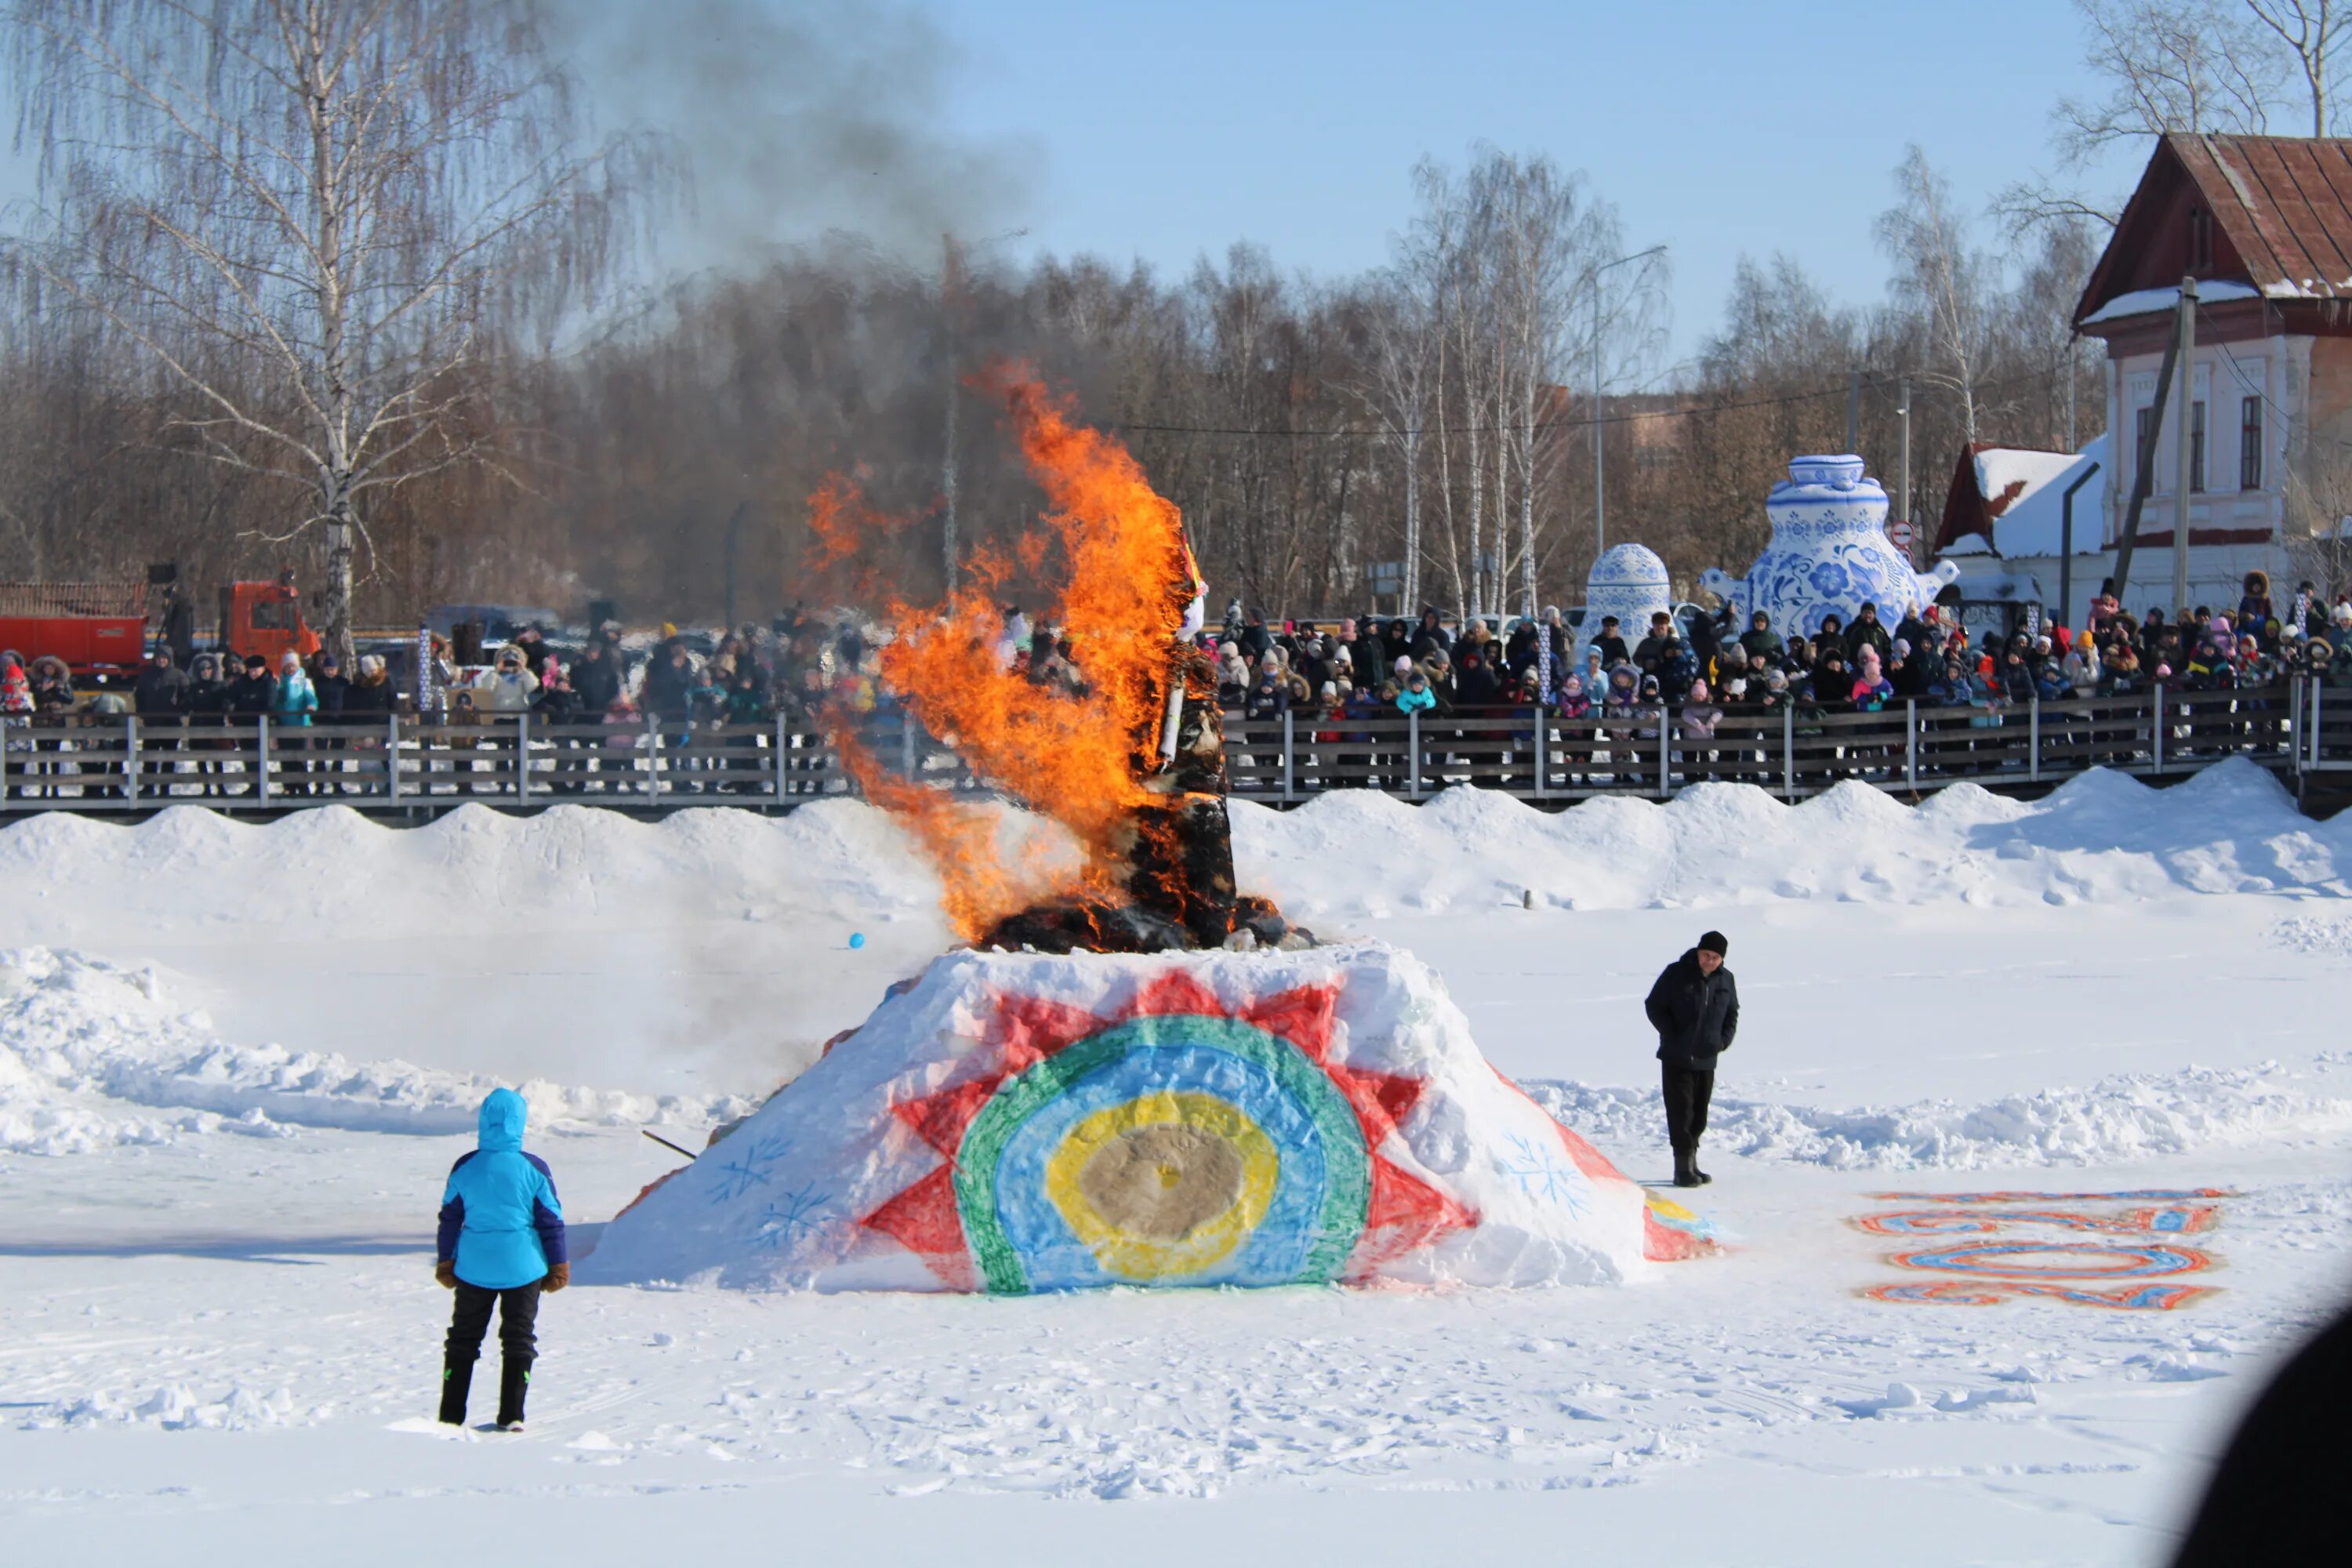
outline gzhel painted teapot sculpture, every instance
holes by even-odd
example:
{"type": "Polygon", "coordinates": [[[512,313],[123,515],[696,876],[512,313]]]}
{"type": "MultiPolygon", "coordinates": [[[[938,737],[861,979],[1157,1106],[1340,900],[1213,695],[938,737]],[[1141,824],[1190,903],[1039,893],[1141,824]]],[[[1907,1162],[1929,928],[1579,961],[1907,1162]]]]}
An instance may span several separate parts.
{"type": "Polygon", "coordinates": [[[1872,602],[1886,625],[1933,603],[1937,593],[1959,575],[1957,564],[1945,561],[1929,573],[1916,573],[1884,531],[1890,504],[1879,481],[1864,477],[1864,460],[1853,455],[1815,455],[1791,459],[1789,480],[1775,486],[1766,503],[1772,531],[1769,544],[1742,578],[1712,569],[1700,574],[1700,585],[1736,606],[1742,627],[1756,610],[1765,611],[1778,633],[1813,637],[1832,613],[1850,626],[1863,602],[1872,602]]]}

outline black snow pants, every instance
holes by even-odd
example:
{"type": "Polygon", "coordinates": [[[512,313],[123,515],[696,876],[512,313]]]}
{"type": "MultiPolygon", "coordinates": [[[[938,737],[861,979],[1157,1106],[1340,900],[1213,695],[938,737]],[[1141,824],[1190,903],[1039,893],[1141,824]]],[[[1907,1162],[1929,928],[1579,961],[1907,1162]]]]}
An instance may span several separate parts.
{"type": "Polygon", "coordinates": [[[498,1424],[503,1426],[522,1422],[531,1364],[535,1356],[535,1319],[542,1289],[540,1281],[504,1290],[493,1290],[460,1281],[456,1286],[453,1321],[445,1342],[445,1368],[439,1420],[451,1425],[464,1424],[473,1368],[484,1340],[494,1306],[499,1310],[501,1375],[498,1424]]]}
{"type": "Polygon", "coordinates": [[[1679,1170],[1685,1162],[1695,1160],[1697,1146],[1706,1130],[1715,1075],[1714,1070],[1696,1070],[1662,1062],[1662,1088],[1670,1142],[1679,1170]]]}

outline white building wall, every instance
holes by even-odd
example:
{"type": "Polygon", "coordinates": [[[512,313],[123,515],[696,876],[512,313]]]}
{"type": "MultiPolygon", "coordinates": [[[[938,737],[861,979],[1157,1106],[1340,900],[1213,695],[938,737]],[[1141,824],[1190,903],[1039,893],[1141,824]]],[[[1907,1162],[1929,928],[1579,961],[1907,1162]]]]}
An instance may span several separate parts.
{"type": "MultiPolygon", "coordinates": [[[[2290,427],[2302,415],[2303,391],[2308,385],[2311,339],[2281,335],[2251,342],[2198,344],[2191,358],[2193,395],[2207,404],[2204,489],[2190,496],[2189,529],[2265,529],[2265,543],[2190,548],[2188,574],[2189,603],[2233,609],[2246,572],[2260,569],[2271,574],[2275,598],[2292,590],[2293,570],[2282,543],[2290,427]],[[2261,399],[2262,468],[2259,489],[2241,489],[2242,403],[2248,396],[2261,399]]],[[[2150,548],[2144,536],[2153,531],[2169,531],[2178,515],[2177,409],[2168,406],[2155,437],[2157,462],[2125,599],[2136,615],[2171,598],[2173,557],[2168,545],[2150,548]]],[[[2119,542],[2140,455],[2137,446],[2139,411],[2154,406],[2161,351],[2109,362],[2109,419],[2118,471],[2108,489],[2108,542],[2119,542]]],[[[2095,555],[2076,556],[2073,613],[2078,617],[2103,577],[2113,574],[2113,548],[2095,555]],[[2085,584],[2079,580],[2093,562],[2104,562],[2085,584]]],[[[2059,594],[2055,556],[2015,563],[2035,573],[2052,601],[2059,594]]]]}

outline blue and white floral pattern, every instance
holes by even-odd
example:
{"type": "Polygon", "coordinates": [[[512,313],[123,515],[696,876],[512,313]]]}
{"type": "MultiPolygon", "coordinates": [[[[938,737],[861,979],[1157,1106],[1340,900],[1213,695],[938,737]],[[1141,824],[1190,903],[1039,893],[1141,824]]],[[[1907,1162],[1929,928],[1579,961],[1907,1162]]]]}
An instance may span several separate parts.
{"type": "Polygon", "coordinates": [[[1660,556],[1643,545],[1629,542],[1606,549],[1596,561],[1588,577],[1584,616],[1579,631],[1587,642],[1600,635],[1602,616],[1615,616],[1620,623],[1620,631],[1629,646],[1646,633],[1653,613],[1672,611],[1672,595],[1667,568],[1660,556]]]}
{"type": "Polygon", "coordinates": [[[1889,505],[1883,486],[1864,475],[1863,459],[1848,455],[1799,457],[1790,462],[1791,480],[1776,485],[1766,504],[1773,532],[1768,546],[1742,578],[1714,570],[1702,574],[1701,585],[1735,605],[1742,624],[1758,608],[1769,615],[1773,628],[1783,635],[1817,636],[1826,616],[1833,614],[1850,625],[1863,602],[1874,603],[1882,621],[1892,626],[1908,612],[1926,606],[1958,570],[1948,562],[1930,574],[1916,574],[1884,531],[1889,505]]]}

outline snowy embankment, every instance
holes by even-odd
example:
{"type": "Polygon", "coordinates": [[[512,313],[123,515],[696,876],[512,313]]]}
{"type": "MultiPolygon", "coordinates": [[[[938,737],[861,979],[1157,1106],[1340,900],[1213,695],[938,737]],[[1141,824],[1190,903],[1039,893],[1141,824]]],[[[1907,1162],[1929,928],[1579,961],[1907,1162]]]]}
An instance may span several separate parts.
{"type": "MultiPolygon", "coordinates": [[[[583,1058],[553,1048],[528,1073],[496,1053],[493,1026],[420,1031],[418,1052],[441,1065],[232,1042],[195,1002],[208,952],[183,936],[164,973],[145,960],[189,927],[223,927],[222,963],[259,963],[262,984],[351,1008],[338,983],[347,946],[317,975],[272,955],[303,926],[361,931],[371,953],[436,941],[479,953],[480,969],[409,991],[460,1022],[494,1018],[541,934],[633,926],[658,951],[668,910],[701,922],[677,946],[708,956],[727,933],[765,957],[774,996],[687,977],[636,1005],[683,1018],[688,1034],[724,1023],[764,1043],[711,1087],[759,1096],[808,1060],[824,1033],[864,1018],[886,983],[917,968],[943,942],[928,905],[935,890],[888,820],[861,804],[835,800],[777,820],[726,810],[689,811],[656,825],[576,806],[520,819],[469,808],[422,829],[392,829],[336,808],[256,826],[180,807],[137,826],[53,815],[0,829],[0,929],[46,944],[0,955],[0,1152],[50,1154],[216,1132],[282,1137],[301,1127],[434,1134],[464,1132],[488,1086],[519,1079],[541,1121],[696,1125],[739,1113],[750,1101],[722,1093],[660,1095],[568,1088],[583,1058]],[[832,933],[878,921],[877,938],[854,963],[832,933]],[[148,952],[124,952],[126,929],[167,933],[148,952]]],[[[2327,902],[2272,921],[2272,946],[2323,964],[2352,953],[2352,908],[2332,902],[2352,889],[2352,821],[2311,823],[2259,769],[2231,763],[2165,792],[2098,773],[2032,804],[1960,785],[1913,809],[1856,784],[1791,808],[1748,786],[1706,786],[1667,805],[1612,798],[1547,815],[1496,795],[1455,790],[1419,808],[1361,792],[1326,796],[1289,815],[1238,803],[1233,812],[1244,877],[1332,936],[1398,917],[1496,920],[1533,901],[1538,912],[1880,905],[1897,922],[1937,910],[2198,902],[2198,895],[2290,894],[2327,902]]],[[[2175,1066],[2168,1071],[2074,1072],[1982,1101],[1906,1093],[1866,1107],[1745,1099],[1728,1085],[1714,1116],[1713,1143],[1760,1159],[1885,1170],[2115,1162],[2248,1141],[2325,1135],[2352,1125],[2352,1082],[2340,1052],[2294,1065],[2175,1066]]],[[[1652,1089],[1552,1080],[1558,1068],[1531,1075],[1530,1089],[1566,1124],[1623,1148],[1657,1142],[1652,1089]]],[[[1591,928],[1573,921],[1508,940],[1588,943],[1591,928]]],[[[663,1060],[664,1040],[625,1036],[646,1068],[663,1060]]],[[[646,1082],[606,1053],[594,1066],[612,1080],[646,1082]]],[[[342,1046],[348,1036],[301,1030],[294,1037],[342,1046]]]]}
{"type": "MultiPolygon", "coordinates": [[[[427,1135],[472,1132],[478,1106],[496,1080],[393,1061],[353,1063],[335,1054],[224,1043],[201,1010],[175,1011],[153,971],[133,972],[80,954],[35,948],[0,953],[0,1152],[55,1156],[117,1144],[168,1142],[183,1135],[221,1132],[262,1137],[292,1137],[297,1127],[427,1135]]],[[[751,1101],[656,1097],[530,1081],[520,1086],[537,1121],[602,1124],[699,1123],[744,1112],[751,1101]]]]}

